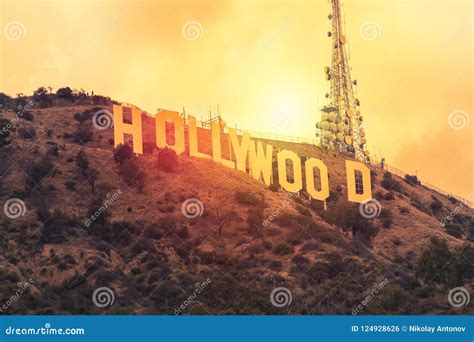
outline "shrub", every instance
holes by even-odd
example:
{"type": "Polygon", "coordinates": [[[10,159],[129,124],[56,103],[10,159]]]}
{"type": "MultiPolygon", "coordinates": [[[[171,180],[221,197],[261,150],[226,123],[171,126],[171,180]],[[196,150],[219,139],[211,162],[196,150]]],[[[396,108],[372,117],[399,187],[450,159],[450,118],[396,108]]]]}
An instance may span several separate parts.
{"type": "Polygon", "coordinates": [[[407,214],[411,211],[406,207],[400,207],[399,210],[401,214],[407,214]]]}
{"type": "Polygon", "coordinates": [[[296,255],[292,258],[292,262],[296,265],[302,270],[306,270],[309,267],[310,263],[309,259],[301,255],[296,255]]]}
{"type": "Polygon", "coordinates": [[[464,236],[464,232],[463,230],[458,224],[450,223],[446,225],[445,228],[446,233],[457,238],[462,238],[463,234],[464,236]]]}
{"type": "Polygon", "coordinates": [[[74,99],[74,97],[73,92],[70,87],[62,87],[64,88],[59,88],[56,93],[57,97],[60,98],[71,101],[75,100],[74,99]]]}
{"type": "Polygon", "coordinates": [[[86,178],[88,173],[89,167],[89,162],[87,156],[85,152],[81,150],[82,151],[79,151],[76,157],[76,164],[78,167],[82,175],[86,178]]]}
{"type": "Polygon", "coordinates": [[[78,113],[74,114],[73,118],[80,123],[84,123],[85,122],[87,118],[86,117],[81,114],[83,113],[78,113]]]}
{"type": "Polygon", "coordinates": [[[374,198],[379,201],[384,199],[384,195],[382,191],[378,191],[374,194],[374,198]]]}
{"type": "Polygon", "coordinates": [[[175,151],[172,149],[166,147],[162,149],[159,149],[158,154],[158,167],[163,170],[167,172],[171,172],[175,171],[178,166],[178,159],[175,151]]]}
{"type": "Polygon", "coordinates": [[[394,193],[391,191],[390,191],[384,195],[384,199],[387,200],[394,200],[395,198],[394,193]]]}
{"type": "Polygon", "coordinates": [[[441,201],[439,201],[439,199],[433,196],[432,197],[433,201],[430,206],[432,211],[436,214],[437,213],[443,208],[441,201]]]}
{"type": "Polygon", "coordinates": [[[180,238],[184,240],[188,238],[189,236],[189,232],[187,227],[184,227],[176,231],[176,235],[180,238]]]}
{"type": "Polygon", "coordinates": [[[380,214],[380,217],[382,221],[382,224],[383,228],[389,228],[392,226],[393,220],[393,216],[391,211],[390,210],[390,209],[383,208],[380,214]]]}
{"type": "Polygon", "coordinates": [[[402,244],[402,240],[399,238],[397,237],[392,240],[392,241],[394,245],[398,246],[402,244]]]}
{"type": "Polygon", "coordinates": [[[55,146],[52,146],[48,149],[46,153],[47,155],[58,156],[59,154],[58,155],[59,147],[57,145],[53,145],[55,146]]]}
{"type": "Polygon", "coordinates": [[[409,299],[409,295],[401,288],[397,285],[391,286],[382,290],[380,304],[385,308],[389,310],[394,310],[401,306],[405,306],[409,299]]]}
{"type": "Polygon", "coordinates": [[[399,182],[393,178],[392,174],[388,172],[385,172],[383,178],[384,176],[384,178],[381,183],[382,187],[383,187],[387,190],[391,190],[399,192],[402,192],[402,188],[399,182]]]}
{"type": "Polygon", "coordinates": [[[75,228],[79,227],[79,222],[63,213],[61,211],[55,210],[49,218],[44,224],[41,231],[44,242],[53,243],[59,243],[64,242],[67,238],[72,238],[76,235],[74,227],[75,228]]]}
{"type": "Polygon", "coordinates": [[[119,144],[115,149],[114,147],[113,156],[115,162],[119,164],[123,164],[124,162],[129,160],[132,159],[133,155],[132,147],[128,144],[119,144]]]}
{"type": "Polygon", "coordinates": [[[33,121],[34,119],[34,117],[32,113],[30,112],[32,111],[27,111],[23,112],[21,115],[17,115],[22,119],[23,119],[27,121],[33,121]]]}
{"type": "Polygon", "coordinates": [[[8,139],[10,135],[11,124],[10,121],[2,118],[0,118],[0,148],[9,144],[11,141],[8,139]]]}
{"type": "Polygon", "coordinates": [[[296,208],[298,212],[302,215],[307,216],[311,216],[310,210],[300,205],[297,205],[296,208]]]}
{"type": "Polygon", "coordinates": [[[142,191],[146,183],[147,176],[142,167],[137,159],[131,159],[119,165],[119,174],[124,182],[129,186],[137,188],[140,191],[142,191]]]}
{"type": "Polygon", "coordinates": [[[40,87],[34,91],[33,94],[33,99],[39,103],[40,107],[44,108],[45,107],[49,106],[52,102],[49,96],[48,95],[48,90],[44,87],[40,87]]]}
{"type": "Polygon", "coordinates": [[[162,232],[158,225],[154,224],[146,228],[143,234],[145,238],[150,239],[158,240],[162,238],[165,232],[162,232]]]}
{"type": "Polygon", "coordinates": [[[262,226],[264,219],[264,214],[263,207],[259,206],[255,206],[257,207],[251,208],[248,210],[247,223],[250,229],[250,231],[258,231],[262,226]]]}
{"type": "Polygon", "coordinates": [[[448,196],[448,200],[452,203],[454,204],[458,204],[460,201],[455,198],[456,197],[448,196]]]}
{"type": "Polygon", "coordinates": [[[283,243],[276,245],[273,250],[274,254],[277,255],[285,255],[291,253],[293,253],[294,249],[291,245],[283,243]]]}
{"type": "Polygon", "coordinates": [[[416,175],[405,175],[404,179],[408,184],[413,185],[417,185],[421,184],[421,183],[418,179],[416,175]]]}
{"type": "Polygon", "coordinates": [[[37,186],[41,186],[41,183],[45,177],[51,173],[54,168],[54,164],[50,160],[49,156],[45,156],[43,159],[36,163],[27,166],[26,169],[27,176],[26,180],[26,184],[27,188],[32,189],[37,186]]]}
{"type": "Polygon", "coordinates": [[[437,283],[445,283],[447,280],[447,272],[448,268],[444,267],[451,261],[452,255],[450,251],[446,240],[434,237],[431,238],[429,247],[423,252],[418,261],[416,272],[417,277],[422,279],[429,284],[432,280],[437,283]]]}
{"type": "Polygon", "coordinates": [[[344,231],[351,230],[354,238],[369,246],[378,232],[378,230],[373,224],[371,220],[364,217],[360,214],[359,206],[351,203],[347,203],[334,207],[329,207],[327,211],[321,212],[320,216],[329,223],[341,227],[344,231]]]}
{"type": "Polygon", "coordinates": [[[258,206],[265,207],[265,198],[263,194],[257,194],[259,195],[249,192],[251,191],[241,191],[237,190],[234,195],[234,198],[238,203],[251,206],[258,206]]]}
{"type": "Polygon", "coordinates": [[[82,145],[92,140],[92,133],[91,129],[89,125],[78,125],[72,135],[75,143],[82,145]]]}
{"type": "Polygon", "coordinates": [[[31,127],[20,127],[18,130],[18,132],[21,138],[26,139],[32,140],[33,139],[36,137],[36,132],[35,128],[31,127]]]}
{"type": "Polygon", "coordinates": [[[104,231],[104,235],[98,235],[103,238],[107,233],[104,227],[106,225],[109,214],[104,206],[104,201],[105,199],[103,195],[101,195],[93,199],[90,204],[88,210],[88,219],[90,219],[89,224],[92,227],[100,227],[104,231]],[[91,219],[92,216],[95,219],[91,219]]]}
{"type": "Polygon", "coordinates": [[[65,184],[66,189],[70,191],[74,191],[76,190],[75,185],[76,187],[76,183],[73,181],[67,181],[63,184],[65,184]]]}

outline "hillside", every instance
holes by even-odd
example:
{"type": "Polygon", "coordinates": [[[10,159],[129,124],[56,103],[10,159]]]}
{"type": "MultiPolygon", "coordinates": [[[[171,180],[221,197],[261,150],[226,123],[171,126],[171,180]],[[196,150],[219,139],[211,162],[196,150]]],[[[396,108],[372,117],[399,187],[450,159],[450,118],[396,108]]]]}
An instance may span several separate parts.
{"type": "MultiPolygon", "coordinates": [[[[2,213],[0,221],[0,303],[6,303],[17,291],[19,282],[24,283],[31,279],[29,288],[1,313],[8,314],[176,314],[348,314],[353,313],[354,308],[365,302],[357,314],[474,314],[473,305],[456,308],[448,303],[448,290],[461,285],[472,292],[474,269],[474,210],[451,198],[371,166],[373,193],[382,208],[379,216],[368,220],[360,215],[358,204],[347,202],[344,165],[345,155],[306,144],[270,141],[275,148],[295,151],[301,156],[312,156],[322,159],[329,168],[331,194],[325,211],[321,202],[311,201],[305,192],[293,197],[279,189],[268,187],[244,173],[201,159],[179,155],[177,167],[165,171],[160,164],[160,152],[153,148],[152,118],[146,118],[145,154],[137,157],[138,171],[130,177],[114,159],[113,128],[98,130],[91,123],[92,115],[100,109],[113,110],[109,100],[97,105],[76,101],[56,101],[40,106],[37,99],[32,99],[33,105],[9,130],[8,143],[0,147],[0,204],[11,198],[21,199],[27,207],[23,217],[11,218],[2,213]],[[93,291],[101,286],[111,288],[115,298],[112,306],[102,307],[92,304],[93,291]],[[271,304],[270,295],[277,286],[291,290],[292,304],[280,307],[271,304]],[[182,206],[187,199],[198,199],[202,204],[202,215],[192,218],[183,215],[182,206]],[[107,201],[107,207],[90,226],[84,222],[107,201]],[[84,152],[89,167],[82,166],[77,157],[80,151],[84,152]],[[372,299],[365,300],[381,282],[383,287],[372,299]],[[451,213],[454,219],[443,227],[440,223],[451,213]]],[[[17,116],[11,103],[4,102],[0,117],[11,122],[17,116]]],[[[200,150],[208,148],[209,134],[199,129],[200,150]]]]}

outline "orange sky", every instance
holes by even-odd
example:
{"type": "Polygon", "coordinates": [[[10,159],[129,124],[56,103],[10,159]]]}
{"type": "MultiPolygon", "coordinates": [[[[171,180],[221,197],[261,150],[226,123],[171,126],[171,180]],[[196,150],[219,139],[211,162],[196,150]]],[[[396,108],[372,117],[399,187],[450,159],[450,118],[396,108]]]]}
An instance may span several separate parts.
{"type": "MultiPolygon", "coordinates": [[[[330,42],[328,38],[330,5],[327,1],[273,0],[203,1],[199,0],[137,1],[82,1],[1,0],[0,91],[13,95],[20,92],[28,94],[40,86],[81,88],[134,104],[153,113],[158,108],[180,110],[184,106],[187,112],[198,116],[205,113],[210,105],[219,105],[227,123],[246,129],[312,138],[329,84],[324,79],[324,66],[330,65],[330,42]],[[196,40],[185,39],[182,26],[191,21],[198,22],[202,29],[196,40]],[[9,25],[13,20],[21,23],[19,40],[9,25]]],[[[344,0],[343,6],[346,22],[346,32],[351,54],[352,76],[359,81],[357,95],[361,102],[361,112],[366,118],[366,129],[370,150],[386,157],[388,163],[410,173],[417,171],[420,178],[450,192],[465,196],[473,191],[473,122],[462,124],[458,131],[449,126],[448,117],[453,111],[460,110],[459,118],[471,121],[472,116],[473,46],[473,2],[469,0],[406,0],[344,0]]]]}

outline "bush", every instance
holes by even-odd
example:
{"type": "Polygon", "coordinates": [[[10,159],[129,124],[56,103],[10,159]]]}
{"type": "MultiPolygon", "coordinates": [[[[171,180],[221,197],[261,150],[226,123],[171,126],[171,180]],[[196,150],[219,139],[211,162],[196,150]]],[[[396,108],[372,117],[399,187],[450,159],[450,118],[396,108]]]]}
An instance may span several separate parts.
{"type": "Polygon", "coordinates": [[[55,146],[52,146],[48,149],[46,153],[47,155],[58,156],[59,148],[57,145],[53,145],[55,146]]]}
{"type": "Polygon", "coordinates": [[[430,206],[432,211],[436,214],[437,213],[443,208],[443,206],[439,199],[433,196],[432,197],[433,201],[430,206]]]}
{"type": "Polygon", "coordinates": [[[24,139],[28,139],[31,140],[35,138],[36,136],[36,132],[35,128],[31,127],[20,127],[18,131],[19,135],[24,139]]]}
{"type": "Polygon", "coordinates": [[[375,191],[374,198],[379,201],[380,201],[384,199],[385,198],[383,192],[381,191],[377,191],[376,193],[375,191]]]}
{"type": "Polygon", "coordinates": [[[310,210],[300,205],[297,205],[296,207],[297,211],[302,215],[311,217],[309,216],[311,216],[310,210]]]}
{"type": "Polygon", "coordinates": [[[74,227],[75,228],[79,227],[79,222],[63,213],[61,211],[55,210],[49,218],[44,224],[41,231],[44,242],[51,243],[59,243],[63,242],[67,239],[73,238],[76,235],[74,227]]]}
{"type": "Polygon", "coordinates": [[[263,194],[254,194],[249,191],[236,191],[234,195],[234,198],[238,203],[251,206],[256,206],[265,207],[265,198],[263,194]]]}
{"type": "Polygon", "coordinates": [[[390,310],[394,310],[400,307],[405,306],[409,299],[409,295],[401,288],[397,285],[391,286],[382,290],[381,298],[380,302],[382,306],[386,309],[390,310]]]}
{"type": "Polygon", "coordinates": [[[10,121],[2,118],[0,118],[0,148],[9,144],[11,141],[8,139],[10,135],[10,129],[12,129],[10,121]]]}
{"type": "Polygon", "coordinates": [[[382,221],[382,224],[383,228],[390,228],[392,225],[393,221],[393,217],[392,212],[388,209],[383,208],[380,214],[380,217],[382,221]]]}
{"type": "Polygon", "coordinates": [[[464,232],[463,230],[458,224],[450,223],[446,225],[445,228],[446,233],[457,238],[462,238],[463,234],[464,236],[464,232]]]}
{"type": "Polygon", "coordinates": [[[163,170],[167,172],[171,172],[175,171],[178,166],[178,159],[175,151],[172,149],[166,147],[162,149],[159,149],[158,154],[158,167],[163,170]]]}
{"type": "Polygon", "coordinates": [[[74,97],[73,92],[70,87],[65,87],[63,88],[59,88],[56,93],[57,97],[60,98],[71,101],[75,100],[74,99],[74,97]]]}
{"type": "Polygon", "coordinates": [[[82,145],[92,140],[92,133],[91,129],[89,125],[78,125],[76,129],[72,134],[75,143],[82,145]]]}
{"type": "Polygon", "coordinates": [[[384,176],[384,178],[381,183],[382,187],[383,187],[387,190],[391,190],[396,191],[401,193],[402,192],[402,188],[399,182],[394,179],[391,173],[387,172],[385,172],[383,178],[384,176]]]}
{"type": "Polygon", "coordinates": [[[119,165],[119,174],[124,182],[129,186],[137,188],[140,191],[142,191],[146,183],[147,178],[143,168],[137,159],[130,159],[119,165]]]}
{"type": "Polygon", "coordinates": [[[19,116],[20,118],[25,120],[28,121],[32,121],[34,120],[34,116],[32,115],[31,111],[25,111],[20,115],[19,116]]]}
{"type": "Polygon", "coordinates": [[[251,208],[248,210],[247,223],[250,229],[250,231],[258,231],[262,227],[264,219],[264,214],[263,207],[259,206],[255,206],[257,207],[251,208]]]}
{"type": "Polygon", "coordinates": [[[146,228],[143,233],[145,238],[150,239],[157,240],[161,239],[166,232],[162,232],[158,225],[154,224],[146,228]]]}
{"type": "Polygon", "coordinates": [[[409,213],[411,211],[406,207],[400,207],[399,209],[400,213],[405,215],[409,213]]]}
{"type": "Polygon", "coordinates": [[[119,164],[123,164],[125,162],[133,158],[133,152],[132,147],[128,144],[119,144],[118,146],[114,148],[113,155],[114,161],[119,164]]]}
{"type": "Polygon", "coordinates": [[[76,113],[75,115],[74,113],[73,119],[79,122],[80,123],[84,123],[86,121],[86,117],[81,114],[83,113],[76,113]]]}
{"type": "Polygon", "coordinates": [[[291,245],[283,243],[276,245],[273,250],[274,254],[277,255],[285,255],[291,253],[293,253],[294,249],[291,245]]]}
{"type": "Polygon", "coordinates": [[[391,191],[390,191],[384,195],[384,199],[387,200],[394,200],[395,198],[394,193],[391,191]]]}
{"type": "Polygon", "coordinates": [[[413,185],[418,185],[422,183],[418,180],[418,179],[416,175],[405,175],[405,177],[404,179],[408,184],[413,185]]]}
{"type": "Polygon", "coordinates": [[[37,186],[41,186],[41,183],[45,177],[51,173],[54,168],[54,164],[50,160],[49,156],[45,156],[43,159],[36,163],[27,166],[26,169],[27,176],[26,180],[26,184],[27,188],[32,189],[37,186]]]}
{"type": "Polygon", "coordinates": [[[448,268],[446,267],[452,258],[452,255],[450,251],[446,240],[433,237],[430,241],[430,246],[423,252],[418,261],[416,272],[417,277],[422,279],[426,282],[446,283],[447,279],[447,272],[448,268]]]}
{"type": "Polygon", "coordinates": [[[78,167],[82,175],[86,178],[88,173],[89,167],[89,162],[87,156],[85,152],[81,150],[82,151],[79,151],[76,157],[76,164],[78,167]]]}
{"type": "Polygon", "coordinates": [[[40,87],[34,91],[33,94],[33,99],[38,102],[41,108],[47,107],[47,106],[51,105],[52,102],[48,94],[48,90],[44,87],[40,87]]]}
{"type": "Polygon", "coordinates": [[[67,190],[71,191],[75,191],[76,190],[75,185],[76,187],[76,183],[73,181],[66,181],[64,184],[67,190]]]}
{"type": "Polygon", "coordinates": [[[378,229],[373,224],[371,220],[364,217],[360,214],[359,206],[351,203],[345,203],[347,204],[342,204],[336,207],[329,207],[327,211],[321,212],[320,216],[329,223],[336,225],[346,231],[351,229],[353,237],[369,247],[373,239],[378,234],[378,229]]]}

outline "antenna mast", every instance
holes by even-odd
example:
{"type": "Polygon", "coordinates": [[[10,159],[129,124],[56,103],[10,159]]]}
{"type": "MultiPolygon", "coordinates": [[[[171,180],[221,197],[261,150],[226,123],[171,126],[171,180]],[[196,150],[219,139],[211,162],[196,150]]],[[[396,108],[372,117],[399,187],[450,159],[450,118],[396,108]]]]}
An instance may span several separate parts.
{"type": "Polygon", "coordinates": [[[330,0],[332,7],[332,13],[328,15],[328,19],[331,20],[332,27],[327,36],[331,38],[332,50],[332,56],[331,67],[325,67],[325,72],[326,78],[330,83],[330,92],[326,94],[327,104],[321,109],[322,113],[322,120],[315,125],[321,132],[321,146],[331,148],[352,154],[357,159],[365,162],[369,161],[369,152],[365,148],[366,141],[364,129],[361,127],[362,119],[359,108],[360,104],[359,100],[355,98],[353,86],[357,86],[357,80],[351,81],[349,59],[346,49],[347,41],[344,33],[339,0],[330,0]]]}

